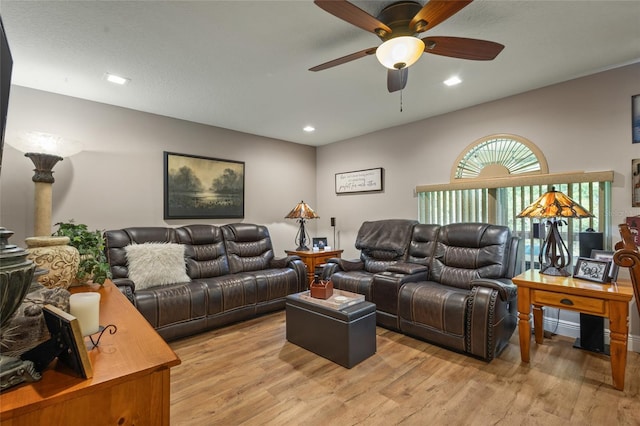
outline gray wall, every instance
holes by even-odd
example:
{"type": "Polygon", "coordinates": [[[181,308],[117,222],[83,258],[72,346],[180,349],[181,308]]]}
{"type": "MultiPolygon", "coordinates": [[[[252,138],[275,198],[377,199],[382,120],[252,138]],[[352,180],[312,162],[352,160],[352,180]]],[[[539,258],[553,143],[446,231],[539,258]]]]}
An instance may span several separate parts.
{"type": "MultiPolygon", "coordinates": [[[[399,127],[389,129],[317,148],[317,202],[322,218],[317,233],[334,236],[327,218],[336,217],[337,247],[345,250],[344,257],[358,257],[354,245],[357,230],[363,221],[387,218],[417,218],[417,198],[413,191],[418,184],[449,183],[451,170],[458,155],[478,138],[497,133],[510,133],[525,137],[538,146],[546,156],[551,173],[575,171],[598,171],[613,170],[615,174],[612,189],[612,235],[618,240],[617,224],[623,222],[625,217],[640,214],[640,209],[632,207],[632,186],[631,159],[640,157],[640,145],[631,143],[631,96],[640,93],[640,63],[581,78],[399,127]],[[334,173],[381,167],[385,169],[384,192],[354,195],[336,195],[334,189],[334,173]]],[[[577,331],[577,315],[562,313],[560,334],[576,335],[577,331]]],[[[640,322],[636,308],[632,305],[632,329],[635,335],[640,335],[640,322]]],[[[452,90],[465,90],[463,85],[452,90]]],[[[404,96],[411,96],[411,91],[407,90],[404,96]]],[[[640,350],[640,339],[635,348],[640,350]]]]}
{"type": "MultiPolygon", "coordinates": [[[[277,254],[284,256],[284,250],[293,247],[297,226],[296,221],[283,219],[301,198],[315,207],[315,148],[222,129],[12,85],[5,142],[11,142],[22,131],[43,131],[82,141],[84,151],[59,163],[54,167],[53,204],[53,224],[70,219],[86,224],[92,229],[111,229],[132,226],[177,226],[189,223],[228,223],[234,220],[269,225],[277,254]],[[245,218],[229,220],[163,220],[163,151],[169,151],[245,162],[245,218]]],[[[11,242],[22,245],[25,237],[32,235],[34,205],[33,163],[21,153],[5,143],[0,190],[0,224],[16,233],[11,242]]]]}

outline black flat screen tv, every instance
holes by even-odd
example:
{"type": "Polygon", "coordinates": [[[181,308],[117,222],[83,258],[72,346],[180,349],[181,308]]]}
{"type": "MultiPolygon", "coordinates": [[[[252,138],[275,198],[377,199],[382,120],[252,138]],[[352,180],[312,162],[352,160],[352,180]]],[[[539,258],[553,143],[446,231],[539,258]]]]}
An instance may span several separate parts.
{"type": "Polygon", "coordinates": [[[9,95],[11,83],[11,77],[13,62],[1,16],[0,17],[0,101],[0,175],[2,170],[2,162],[4,147],[4,138],[9,100],[9,95]]]}

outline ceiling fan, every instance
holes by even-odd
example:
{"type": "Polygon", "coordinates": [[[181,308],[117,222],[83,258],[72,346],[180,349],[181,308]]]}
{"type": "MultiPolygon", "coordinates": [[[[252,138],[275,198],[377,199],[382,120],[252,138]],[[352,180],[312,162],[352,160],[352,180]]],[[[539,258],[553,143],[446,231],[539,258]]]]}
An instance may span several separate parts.
{"type": "Polygon", "coordinates": [[[493,60],[505,47],[499,43],[468,38],[435,36],[420,39],[416,35],[431,29],[452,16],[472,2],[472,0],[430,0],[423,6],[415,1],[399,1],[386,6],[376,18],[346,0],[315,0],[314,3],[324,10],[349,23],[377,35],[383,42],[380,46],[365,49],[311,68],[310,71],[320,71],[370,55],[375,54],[382,65],[388,68],[387,85],[389,92],[401,90],[406,86],[408,75],[408,68],[419,59],[423,52],[464,59],[477,60],[493,60]]]}

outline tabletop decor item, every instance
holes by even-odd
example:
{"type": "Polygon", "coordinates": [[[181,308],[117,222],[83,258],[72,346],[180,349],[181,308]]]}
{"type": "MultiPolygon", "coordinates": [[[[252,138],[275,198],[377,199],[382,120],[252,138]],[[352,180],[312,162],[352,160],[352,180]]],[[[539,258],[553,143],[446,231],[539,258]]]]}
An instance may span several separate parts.
{"type": "Polygon", "coordinates": [[[609,272],[611,265],[611,260],[580,257],[577,261],[574,271],[573,277],[602,283],[610,281],[609,272]]]}
{"type": "Polygon", "coordinates": [[[552,187],[550,191],[546,192],[516,216],[520,218],[539,218],[545,220],[550,229],[540,251],[539,258],[541,274],[560,276],[570,276],[571,274],[567,269],[571,264],[571,255],[558,230],[558,226],[566,222],[561,218],[581,218],[594,217],[590,212],[566,195],[552,187]]]}
{"type": "Polygon", "coordinates": [[[305,221],[309,219],[316,219],[320,217],[303,201],[300,201],[284,218],[293,219],[298,219],[300,226],[296,236],[298,244],[297,251],[306,250],[310,250],[306,244],[310,239],[309,233],[305,230],[305,221]]]}
{"type": "MultiPolygon", "coordinates": [[[[27,251],[8,243],[8,238],[14,234],[5,228],[0,227],[0,328],[6,325],[21,304],[32,283],[35,267],[34,262],[27,259],[27,251]]],[[[42,376],[36,371],[32,362],[0,354],[0,392],[20,383],[39,380],[42,376]]]]}
{"type": "Polygon", "coordinates": [[[67,222],[59,222],[55,224],[58,228],[53,235],[57,237],[65,237],[69,239],[69,245],[77,250],[79,256],[77,269],[73,278],[79,283],[86,283],[90,281],[99,284],[103,284],[107,278],[111,278],[110,268],[104,252],[104,239],[101,231],[97,230],[89,230],[87,224],[77,223],[72,219],[67,222]]]}
{"type": "Polygon", "coordinates": [[[332,281],[328,280],[322,280],[318,277],[310,284],[310,293],[311,297],[321,299],[329,299],[333,294],[333,285],[332,281]]]}
{"type": "Polygon", "coordinates": [[[80,261],[80,256],[78,250],[69,244],[71,240],[65,236],[39,236],[25,238],[28,254],[28,258],[34,262],[36,267],[46,272],[38,276],[37,281],[48,288],[59,288],[68,289],[73,283],[76,278],[80,261]]]}

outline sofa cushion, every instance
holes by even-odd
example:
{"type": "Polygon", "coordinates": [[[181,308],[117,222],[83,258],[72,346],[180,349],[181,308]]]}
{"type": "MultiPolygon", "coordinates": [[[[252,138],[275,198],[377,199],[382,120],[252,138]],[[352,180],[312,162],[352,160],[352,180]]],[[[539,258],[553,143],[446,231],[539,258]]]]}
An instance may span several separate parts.
{"type": "Polygon", "coordinates": [[[209,278],[225,275],[229,273],[229,269],[225,246],[222,231],[219,227],[213,225],[199,224],[182,226],[176,229],[176,235],[179,243],[185,244],[185,260],[187,269],[187,273],[192,279],[209,278]]]}
{"type": "Polygon", "coordinates": [[[133,244],[125,247],[126,254],[128,265],[129,278],[135,283],[137,289],[143,289],[156,286],[190,281],[189,277],[186,273],[186,269],[184,257],[184,245],[171,243],[146,243],[144,244],[133,244]]]}
{"type": "Polygon", "coordinates": [[[274,259],[274,255],[271,240],[268,229],[264,226],[244,223],[226,224],[222,228],[225,244],[229,265],[229,269],[232,274],[243,272],[256,271],[270,268],[270,262],[274,259]]]}

